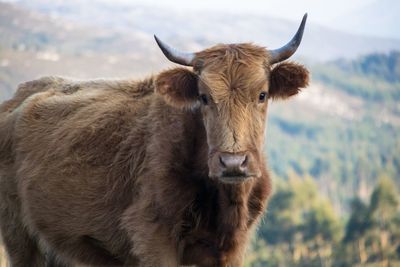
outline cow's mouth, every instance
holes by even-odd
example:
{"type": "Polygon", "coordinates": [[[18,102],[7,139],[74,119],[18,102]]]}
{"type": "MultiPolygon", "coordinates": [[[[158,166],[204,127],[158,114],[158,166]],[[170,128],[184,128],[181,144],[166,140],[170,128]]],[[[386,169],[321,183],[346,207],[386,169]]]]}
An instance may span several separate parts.
{"type": "Polygon", "coordinates": [[[254,177],[256,176],[248,174],[245,173],[233,172],[231,173],[223,173],[223,175],[222,176],[218,178],[221,182],[229,184],[235,184],[244,182],[249,180],[254,177]]]}

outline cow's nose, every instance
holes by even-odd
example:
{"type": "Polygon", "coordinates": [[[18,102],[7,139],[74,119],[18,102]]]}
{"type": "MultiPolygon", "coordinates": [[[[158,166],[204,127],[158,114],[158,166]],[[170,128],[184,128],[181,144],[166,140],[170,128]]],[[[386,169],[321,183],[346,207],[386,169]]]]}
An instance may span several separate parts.
{"type": "Polygon", "coordinates": [[[223,172],[223,175],[230,176],[246,176],[247,174],[248,156],[244,153],[223,153],[219,154],[220,166],[223,172]]]}

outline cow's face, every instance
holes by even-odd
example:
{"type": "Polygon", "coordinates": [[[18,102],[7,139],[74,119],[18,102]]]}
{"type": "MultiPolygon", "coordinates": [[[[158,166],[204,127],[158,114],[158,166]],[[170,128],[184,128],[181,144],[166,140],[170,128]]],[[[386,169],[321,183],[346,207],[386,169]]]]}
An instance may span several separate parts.
{"type": "Polygon", "coordinates": [[[263,162],[261,151],[263,146],[265,123],[268,99],[280,98],[284,99],[296,94],[308,84],[308,71],[301,65],[284,61],[294,54],[301,42],[307,17],[306,13],[295,35],[287,44],[278,49],[270,50],[251,44],[218,45],[197,53],[187,53],[176,50],[155,37],[156,41],[166,57],[176,63],[193,67],[193,71],[187,69],[179,68],[164,72],[159,75],[156,82],[156,90],[165,97],[166,102],[176,107],[185,108],[192,108],[200,107],[206,132],[209,155],[208,160],[209,176],[228,183],[244,182],[248,177],[258,177],[262,174],[263,162]]]}
{"type": "Polygon", "coordinates": [[[308,72],[303,66],[292,63],[281,63],[275,66],[270,65],[270,57],[268,51],[263,48],[250,44],[236,44],[234,45],[219,45],[196,54],[193,71],[183,68],[177,68],[161,73],[157,80],[157,89],[159,93],[163,94],[167,102],[176,107],[183,108],[200,108],[207,136],[209,176],[225,182],[240,182],[252,177],[259,177],[264,163],[261,154],[263,148],[265,123],[268,103],[268,99],[275,98],[286,98],[295,94],[308,83],[308,72]]]}

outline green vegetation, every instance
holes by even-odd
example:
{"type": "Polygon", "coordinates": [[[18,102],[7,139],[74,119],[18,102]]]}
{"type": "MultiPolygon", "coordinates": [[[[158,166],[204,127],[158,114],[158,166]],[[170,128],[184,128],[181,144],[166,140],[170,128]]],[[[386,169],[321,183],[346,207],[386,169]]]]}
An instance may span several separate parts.
{"type": "MultiPolygon", "coordinates": [[[[393,178],[396,184],[400,185],[400,127],[399,118],[400,104],[392,96],[400,94],[399,82],[400,78],[400,53],[394,51],[388,55],[370,55],[351,62],[342,61],[323,65],[355,79],[373,79],[375,83],[384,84],[390,89],[376,87],[375,92],[381,96],[377,98],[363,98],[362,94],[369,92],[370,88],[354,85],[353,80],[338,76],[321,66],[312,66],[312,71],[315,81],[326,84],[325,78],[319,81],[319,77],[329,77],[337,85],[329,90],[333,92],[355,92],[363,102],[357,115],[351,119],[314,112],[310,117],[301,115],[287,116],[283,107],[276,115],[271,114],[267,136],[267,146],[268,162],[275,175],[287,180],[291,171],[301,176],[311,175],[318,184],[319,188],[323,187],[329,198],[341,212],[348,210],[349,206],[348,202],[355,195],[365,191],[364,197],[370,193],[379,175],[385,174],[393,178]],[[378,62],[382,63],[382,70],[378,71],[378,62]]],[[[347,101],[343,95],[343,102],[347,101]]]]}
{"type": "Polygon", "coordinates": [[[368,101],[391,102],[400,100],[400,52],[394,51],[389,54],[373,54],[362,57],[357,60],[351,62],[340,60],[327,64],[314,66],[313,71],[314,78],[339,89],[351,95],[358,96],[368,101]]]}
{"type": "Polygon", "coordinates": [[[266,217],[258,232],[258,237],[249,256],[247,266],[259,267],[276,266],[302,266],[306,267],[321,266],[400,266],[400,209],[398,192],[394,183],[388,176],[381,176],[367,204],[358,198],[352,199],[350,217],[346,222],[338,217],[329,201],[318,192],[316,184],[310,177],[302,178],[292,174],[287,182],[280,183],[270,202],[266,217]]]}
{"type": "Polygon", "coordinates": [[[287,179],[290,171],[294,171],[298,176],[310,175],[321,185],[325,187],[330,199],[339,205],[347,201],[366,186],[366,190],[370,193],[378,175],[385,173],[395,178],[396,183],[400,183],[400,138],[398,138],[400,127],[385,123],[377,123],[370,117],[366,116],[360,120],[348,122],[338,118],[331,118],[327,120],[319,120],[313,123],[298,120],[294,121],[271,117],[270,123],[272,124],[267,135],[272,141],[268,143],[268,162],[277,176],[287,179]]]}

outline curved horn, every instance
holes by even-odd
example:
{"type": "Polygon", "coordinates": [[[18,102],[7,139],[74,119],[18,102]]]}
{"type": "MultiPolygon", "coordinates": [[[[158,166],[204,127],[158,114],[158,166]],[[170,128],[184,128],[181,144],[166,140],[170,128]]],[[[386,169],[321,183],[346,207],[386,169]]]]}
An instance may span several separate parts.
{"type": "Polygon", "coordinates": [[[272,64],[280,62],[287,59],[293,55],[295,53],[301,42],[307,18],[307,12],[303,17],[302,21],[296,33],[290,42],[289,42],[284,46],[280,48],[274,50],[270,50],[271,59],[270,62],[272,64]]]}
{"type": "Polygon", "coordinates": [[[155,40],[165,56],[171,61],[175,63],[187,66],[193,66],[193,62],[192,62],[196,54],[192,53],[184,52],[179,51],[174,48],[170,47],[170,46],[163,42],[155,35],[154,36],[155,40]]]}

